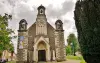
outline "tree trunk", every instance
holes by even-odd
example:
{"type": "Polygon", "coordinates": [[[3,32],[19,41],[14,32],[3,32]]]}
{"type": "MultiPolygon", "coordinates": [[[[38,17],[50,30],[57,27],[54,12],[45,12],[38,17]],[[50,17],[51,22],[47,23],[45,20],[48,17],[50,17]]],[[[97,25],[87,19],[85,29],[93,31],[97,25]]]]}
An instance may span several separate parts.
{"type": "Polygon", "coordinates": [[[81,49],[81,50],[83,57],[87,63],[100,63],[100,0],[82,0],[80,1],[81,0],[77,1],[74,14],[75,18],[75,22],[78,34],[78,38],[81,49]]]}
{"type": "Polygon", "coordinates": [[[0,58],[2,58],[2,51],[0,51],[0,58]]]}
{"type": "Polygon", "coordinates": [[[11,60],[12,62],[13,58],[14,51],[11,51],[11,60]]]}

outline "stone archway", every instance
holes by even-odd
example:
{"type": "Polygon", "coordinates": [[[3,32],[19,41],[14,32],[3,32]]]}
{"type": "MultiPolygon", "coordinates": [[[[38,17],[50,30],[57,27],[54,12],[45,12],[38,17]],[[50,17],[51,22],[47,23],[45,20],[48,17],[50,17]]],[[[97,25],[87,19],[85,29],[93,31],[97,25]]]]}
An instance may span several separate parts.
{"type": "Polygon", "coordinates": [[[32,59],[36,62],[37,62],[41,59],[38,58],[43,56],[37,56],[40,54],[38,53],[42,54],[43,53],[44,54],[45,58],[42,60],[49,61],[50,61],[51,55],[50,51],[50,47],[49,42],[47,42],[42,36],[34,45],[34,59],[32,59]],[[40,50],[41,52],[39,52],[40,50]],[[43,51],[44,51],[45,52],[43,52],[43,51]]]}

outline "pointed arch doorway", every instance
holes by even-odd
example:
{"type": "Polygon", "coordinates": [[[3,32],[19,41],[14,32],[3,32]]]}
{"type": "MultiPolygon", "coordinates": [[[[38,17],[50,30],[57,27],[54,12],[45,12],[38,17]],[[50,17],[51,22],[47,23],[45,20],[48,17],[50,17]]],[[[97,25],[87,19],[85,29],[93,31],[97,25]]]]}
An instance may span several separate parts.
{"type": "Polygon", "coordinates": [[[42,61],[50,61],[51,55],[50,51],[50,47],[49,42],[47,42],[43,37],[39,37],[41,38],[35,42],[37,43],[34,44],[34,53],[33,57],[34,55],[33,61],[37,62],[42,61]]]}

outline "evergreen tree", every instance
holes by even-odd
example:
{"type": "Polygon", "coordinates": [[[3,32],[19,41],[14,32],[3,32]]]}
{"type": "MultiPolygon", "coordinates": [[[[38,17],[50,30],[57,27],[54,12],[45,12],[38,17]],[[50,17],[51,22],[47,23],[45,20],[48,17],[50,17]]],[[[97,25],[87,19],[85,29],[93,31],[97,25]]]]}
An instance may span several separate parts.
{"type": "Polygon", "coordinates": [[[75,22],[78,33],[78,39],[81,49],[81,50],[83,57],[87,63],[100,63],[100,0],[78,0],[76,4],[74,15],[75,15],[75,22]]]}

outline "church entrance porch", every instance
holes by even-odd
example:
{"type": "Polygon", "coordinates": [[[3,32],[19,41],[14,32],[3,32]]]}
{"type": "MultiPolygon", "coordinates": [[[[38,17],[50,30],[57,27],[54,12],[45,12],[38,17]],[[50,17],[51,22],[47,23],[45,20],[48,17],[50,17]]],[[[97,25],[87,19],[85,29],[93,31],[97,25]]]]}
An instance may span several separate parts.
{"type": "Polygon", "coordinates": [[[46,51],[44,50],[39,50],[38,53],[38,61],[46,61],[46,51]]]}
{"type": "Polygon", "coordinates": [[[51,55],[49,42],[45,41],[43,37],[41,37],[34,45],[34,52],[32,53],[34,53],[33,57],[34,55],[33,60],[33,61],[37,62],[44,61],[42,62],[46,61],[50,61],[51,59],[51,55]]]}

